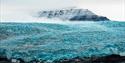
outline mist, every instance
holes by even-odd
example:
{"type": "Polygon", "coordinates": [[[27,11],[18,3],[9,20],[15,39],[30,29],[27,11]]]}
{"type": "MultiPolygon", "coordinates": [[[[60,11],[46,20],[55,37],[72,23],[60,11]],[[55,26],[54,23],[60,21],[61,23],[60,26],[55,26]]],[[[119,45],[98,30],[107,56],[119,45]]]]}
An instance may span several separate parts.
{"type": "Polygon", "coordinates": [[[38,18],[34,17],[37,12],[43,10],[48,10],[59,9],[72,7],[76,7],[86,9],[88,9],[98,15],[106,16],[107,17],[112,20],[123,21],[125,21],[125,5],[124,7],[125,3],[124,0],[92,0],[94,1],[86,0],[52,0],[54,1],[46,0],[0,0],[1,10],[0,14],[1,16],[0,21],[11,21],[9,22],[18,21],[29,21],[27,22],[32,21],[30,22],[35,21],[44,21],[45,19],[46,18],[42,19],[44,18],[38,18]]]}

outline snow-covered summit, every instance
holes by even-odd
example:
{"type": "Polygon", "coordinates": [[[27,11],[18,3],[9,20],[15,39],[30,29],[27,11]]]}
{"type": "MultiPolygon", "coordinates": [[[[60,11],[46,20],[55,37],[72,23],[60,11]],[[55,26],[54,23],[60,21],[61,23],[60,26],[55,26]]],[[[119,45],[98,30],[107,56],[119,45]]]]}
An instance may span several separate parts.
{"type": "Polygon", "coordinates": [[[76,21],[74,20],[81,21],[105,21],[109,20],[107,17],[99,16],[95,14],[87,9],[83,9],[73,8],[71,8],[69,9],[54,10],[44,11],[40,11],[38,12],[38,16],[39,18],[43,17],[50,18],[58,18],[62,20],[67,20],[76,21]]]}

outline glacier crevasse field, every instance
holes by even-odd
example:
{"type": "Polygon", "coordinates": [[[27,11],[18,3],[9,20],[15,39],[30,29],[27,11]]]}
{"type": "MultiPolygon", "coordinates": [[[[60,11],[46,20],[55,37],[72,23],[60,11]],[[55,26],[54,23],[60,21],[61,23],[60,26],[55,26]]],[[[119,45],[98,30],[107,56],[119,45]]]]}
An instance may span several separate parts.
{"type": "Polygon", "coordinates": [[[73,23],[75,22],[67,23],[0,23],[0,56],[3,57],[7,57],[8,59],[13,58],[20,58],[27,62],[31,61],[35,59],[40,59],[48,61],[52,61],[57,60],[63,58],[73,58],[78,56],[81,57],[101,56],[104,56],[112,54],[118,54],[124,56],[125,56],[125,22],[105,21],[107,22],[81,22],[73,23]]]}

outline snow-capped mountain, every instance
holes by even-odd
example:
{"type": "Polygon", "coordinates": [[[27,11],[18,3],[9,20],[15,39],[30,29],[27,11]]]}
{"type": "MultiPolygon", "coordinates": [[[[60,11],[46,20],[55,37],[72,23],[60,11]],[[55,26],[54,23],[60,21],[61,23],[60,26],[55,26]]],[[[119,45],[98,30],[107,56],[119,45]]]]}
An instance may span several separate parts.
{"type": "Polygon", "coordinates": [[[36,17],[43,18],[41,17],[52,18],[57,18],[63,20],[77,21],[109,21],[109,19],[108,18],[103,16],[99,16],[95,14],[87,9],[82,9],[70,8],[72,9],[68,9],[54,10],[44,11],[40,11],[38,12],[38,16],[36,17]]]}

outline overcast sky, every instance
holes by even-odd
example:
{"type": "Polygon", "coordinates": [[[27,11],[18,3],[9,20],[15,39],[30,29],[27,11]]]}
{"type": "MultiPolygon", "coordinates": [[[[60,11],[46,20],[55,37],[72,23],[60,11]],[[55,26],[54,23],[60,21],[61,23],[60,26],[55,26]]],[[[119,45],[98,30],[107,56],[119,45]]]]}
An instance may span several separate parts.
{"type": "Polygon", "coordinates": [[[57,9],[72,7],[76,7],[86,9],[88,9],[95,13],[95,14],[105,16],[112,20],[125,21],[125,0],[0,0],[0,7],[1,5],[0,9],[1,7],[0,12],[0,19],[3,20],[31,20],[36,19],[33,16],[35,13],[36,12],[40,10],[53,9],[57,9]]]}

